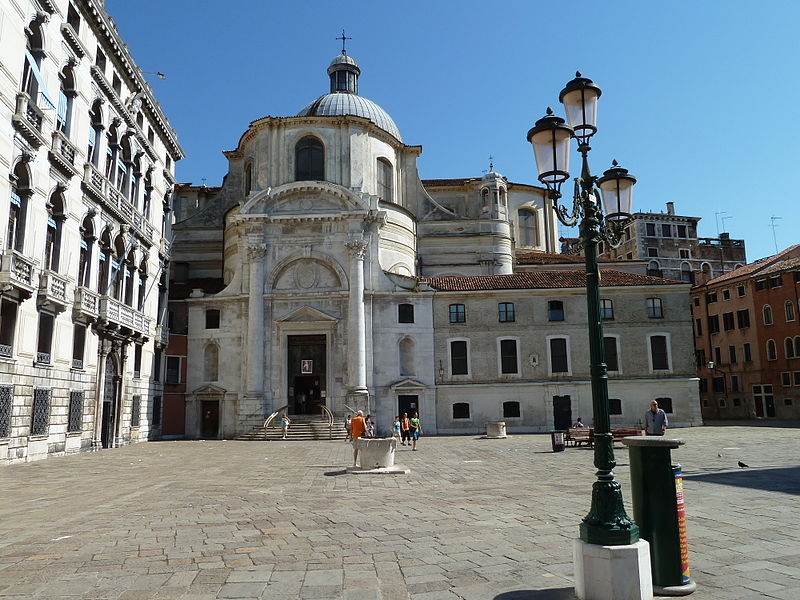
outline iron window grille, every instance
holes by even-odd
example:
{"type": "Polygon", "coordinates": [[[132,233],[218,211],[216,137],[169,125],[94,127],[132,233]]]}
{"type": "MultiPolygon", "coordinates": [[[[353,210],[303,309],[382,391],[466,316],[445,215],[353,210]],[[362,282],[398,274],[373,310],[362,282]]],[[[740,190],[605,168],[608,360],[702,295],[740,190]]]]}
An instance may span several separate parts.
{"type": "Polygon", "coordinates": [[[13,401],[13,390],[12,386],[0,386],[0,438],[8,438],[11,434],[11,417],[13,401]]]}
{"type": "Polygon", "coordinates": [[[141,395],[135,395],[132,397],[131,418],[131,428],[140,427],[141,403],[141,395]]]}
{"type": "Polygon", "coordinates": [[[503,403],[503,418],[519,418],[521,414],[520,411],[520,403],[516,401],[508,401],[503,403]]]}
{"type": "Polygon", "coordinates": [[[52,390],[43,388],[35,388],[34,393],[32,415],[30,435],[34,436],[39,435],[47,435],[49,431],[50,409],[52,390]]]}
{"type": "Polygon", "coordinates": [[[70,396],[68,416],[68,432],[80,432],[82,429],[82,419],[84,396],[84,391],[71,391],[70,396]]]}

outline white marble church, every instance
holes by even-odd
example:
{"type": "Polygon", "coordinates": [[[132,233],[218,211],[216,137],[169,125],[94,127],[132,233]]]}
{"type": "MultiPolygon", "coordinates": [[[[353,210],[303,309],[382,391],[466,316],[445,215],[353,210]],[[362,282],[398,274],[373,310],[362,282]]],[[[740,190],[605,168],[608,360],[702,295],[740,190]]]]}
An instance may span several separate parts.
{"type": "MultiPolygon", "coordinates": [[[[556,264],[557,227],[543,188],[510,182],[492,170],[481,178],[419,180],[416,163],[422,147],[405,144],[394,121],[380,106],[358,94],[360,69],[353,58],[342,52],[329,65],[330,90],[290,117],[263,117],[251,123],[234,150],[225,152],[230,167],[221,187],[176,185],[170,281],[170,344],[167,351],[163,434],[231,439],[262,423],[265,415],[284,407],[293,415],[321,413],[324,405],[337,419],[354,408],[372,412],[383,431],[398,412],[418,409],[426,433],[478,432],[488,420],[506,420],[510,431],[548,431],[580,416],[592,420],[583,278],[579,264],[556,264]]],[[[669,400],[673,424],[700,424],[687,284],[649,277],[631,271],[605,271],[603,297],[618,309],[607,325],[607,353],[614,351],[611,391],[615,422],[635,424],[653,397],[669,400]]]]}

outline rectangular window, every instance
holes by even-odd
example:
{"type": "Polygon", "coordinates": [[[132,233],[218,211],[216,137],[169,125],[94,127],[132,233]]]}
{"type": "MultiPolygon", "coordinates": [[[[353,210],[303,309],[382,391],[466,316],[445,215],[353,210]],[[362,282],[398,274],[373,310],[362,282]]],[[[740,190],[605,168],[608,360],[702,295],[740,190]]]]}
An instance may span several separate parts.
{"type": "Polygon", "coordinates": [[[398,304],[398,323],[414,323],[414,305],[406,303],[398,304]]]}
{"type": "Polygon", "coordinates": [[[17,314],[17,303],[3,298],[0,302],[0,357],[7,358],[12,358],[17,314]]]}
{"type": "Polygon", "coordinates": [[[712,380],[712,391],[716,393],[724,393],[725,389],[725,381],[724,377],[714,377],[712,380]]]}
{"type": "Polygon", "coordinates": [[[500,340],[501,364],[501,374],[518,374],[518,361],[517,344],[516,340],[500,340]]]}
{"type": "Polygon", "coordinates": [[[745,296],[745,288],[743,285],[739,285],[738,287],[737,285],[737,293],[739,297],[741,297],[745,296]]]}
{"type": "Polygon", "coordinates": [[[609,415],[622,415],[622,406],[621,399],[615,398],[609,398],[608,403],[609,401],[609,415]]]}
{"type": "Polygon", "coordinates": [[[449,307],[449,323],[465,323],[465,304],[450,304],[449,307]]]}
{"type": "Polygon", "coordinates": [[[652,297],[654,298],[647,298],[646,304],[647,306],[647,314],[648,318],[663,318],[663,309],[662,300],[659,298],[652,297]]]}
{"type": "Polygon", "coordinates": [[[549,321],[564,321],[564,307],[562,301],[548,301],[548,317],[549,321]]]}
{"type": "Polygon", "coordinates": [[[708,321],[708,329],[711,334],[717,333],[720,331],[719,320],[718,315],[712,315],[707,317],[708,321]]]}
{"type": "Polygon", "coordinates": [[[132,395],[131,418],[131,428],[137,428],[140,426],[141,406],[141,395],[132,395]]]}
{"type": "Polygon", "coordinates": [[[707,379],[705,378],[700,378],[698,382],[699,384],[699,393],[706,393],[707,391],[707,379]]]}
{"type": "Polygon", "coordinates": [[[662,223],[661,228],[662,237],[672,237],[672,229],[670,224],[663,224],[662,223]]]}
{"type": "Polygon", "coordinates": [[[0,438],[9,438],[11,435],[11,419],[13,400],[13,386],[4,385],[0,387],[0,438]]]}
{"type": "Polygon", "coordinates": [[[729,345],[728,349],[729,355],[729,363],[732,364],[736,364],[737,362],[737,358],[736,347],[733,345],[729,345]]]}
{"type": "Polygon", "coordinates": [[[739,382],[739,377],[736,375],[732,375],[731,378],[731,391],[734,392],[738,392],[740,391],[739,382]]]}
{"type": "Polygon", "coordinates": [[[685,249],[681,248],[680,250],[679,248],[679,254],[680,258],[685,259],[689,259],[691,258],[689,249],[685,249]]]}
{"type": "Polygon", "coordinates": [[[734,314],[731,312],[723,313],[723,327],[725,331],[729,331],[735,329],[734,318],[734,314]]]}
{"type": "Polygon", "coordinates": [[[729,289],[725,289],[724,291],[723,289],[723,300],[730,300],[731,296],[730,291],[729,289]]]}
{"type": "Polygon", "coordinates": [[[453,419],[470,419],[470,406],[468,403],[460,402],[452,404],[452,411],[453,419]]]}
{"type": "Polygon", "coordinates": [[[162,353],[162,349],[155,349],[153,356],[153,361],[152,374],[154,382],[160,382],[161,378],[161,371],[162,353]]]}
{"type": "Polygon", "coordinates": [[[656,247],[648,247],[647,250],[647,256],[653,258],[657,258],[659,255],[658,248],[656,247]]]}
{"type": "Polygon", "coordinates": [[[139,378],[141,375],[142,350],[142,346],[138,344],[134,344],[134,357],[133,378],[139,378]]]}
{"type": "Polygon", "coordinates": [[[767,281],[765,280],[757,280],[755,286],[756,291],[762,291],[766,289],[767,287],[767,281]]]}
{"type": "Polygon", "coordinates": [[[604,358],[607,366],[607,370],[611,372],[619,372],[617,338],[613,336],[604,336],[604,358]]]}
{"type": "Polygon", "coordinates": [[[674,413],[673,412],[672,398],[656,398],[659,408],[663,409],[665,413],[670,414],[674,413]]]}
{"type": "Polygon", "coordinates": [[[499,322],[515,322],[515,312],[513,303],[499,303],[498,306],[499,318],[499,322]]]}
{"type": "Polygon", "coordinates": [[[55,318],[52,314],[41,312],[39,318],[39,324],[36,362],[42,364],[51,364],[52,338],[55,318]]]}
{"type": "Polygon", "coordinates": [[[699,349],[695,351],[696,366],[699,368],[705,368],[706,366],[705,349],[699,349]]]}
{"type": "Polygon", "coordinates": [[[160,396],[153,397],[152,406],[151,424],[153,428],[161,426],[161,413],[162,397],[160,396]]]}
{"type": "Polygon", "coordinates": [[[176,384],[180,383],[180,376],[181,356],[167,356],[166,363],[166,379],[165,383],[170,384],[176,384]]]}
{"type": "Polygon", "coordinates": [[[76,323],[74,326],[73,338],[72,369],[82,370],[84,367],[84,357],[85,345],[86,327],[76,323]]]}
{"type": "Polygon", "coordinates": [[[713,348],[714,354],[714,359],[716,364],[718,365],[722,364],[721,353],[721,348],[719,347],[715,347],[713,348]]]}
{"type": "Polygon", "coordinates": [[[717,302],[717,295],[714,291],[713,293],[707,293],[706,296],[706,302],[709,304],[717,302]]]}
{"type": "Polygon", "coordinates": [[[507,401],[503,403],[503,418],[519,418],[521,414],[520,411],[520,403],[516,401],[507,401]]]}
{"type": "Polygon", "coordinates": [[[745,343],[744,345],[743,343],[743,354],[744,362],[752,362],[751,347],[749,343],[745,343]]]}
{"type": "Polygon", "coordinates": [[[30,433],[31,436],[42,435],[47,435],[49,431],[51,389],[35,388],[34,393],[30,433]]]}
{"type": "Polygon", "coordinates": [[[468,375],[468,358],[467,341],[453,341],[450,343],[451,363],[451,373],[454,375],[468,375]]]}
{"type": "Polygon", "coordinates": [[[601,319],[606,320],[613,320],[614,316],[613,301],[610,299],[600,299],[600,307],[601,319]]]}
{"type": "Polygon", "coordinates": [[[567,347],[567,342],[566,338],[551,338],[549,342],[550,351],[551,369],[551,373],[565,373],[569,372],[568,356],[567,347]]]}
{"type": "Polygon", "coordinates": [[[78,432],[82,431],[82,420],[84,397],[84,391],[71,391],[70,395],[67,432],[78,432]]]}
{"type": "Polygon", "coordinates": [[[656,225],[653,223],[646,223],[645,226],[646,232],[646,236],[649,236],[654,237],[656,234],[656,225]]]}
{"type": "Polygon", "coordinates": [[[746,328],[750,326],[749,309],[737,310],[737,323],[739,328],[746,328]]]}
{"type": "Polygon", "coordinates": [[[774,288],[781,287],[782,285],[782,277],[779,275],[771,277],[770,276],[769,282],[769,286],[770,288],[774,288]]]}
{"type": "Polygon", "coordinates": [[[677,225],[677,237],[682,238],[687,238],[687,229],[686,225],[677,225]]]}
{"type": "Polygon", "coordinates": [[[795,386],[800,386],[800,371],[797,371],[793,372],[793,382],[795,386]]]}
{"type": "Polygon", "coordinates": [[[699,319],[695,319],[695,333],[697,337],[702,336],[702,319],[697,318],[699,319]]]}
{"type": "Polygon", "coordinates": [[[205,329],[219,329],[220,325],[220,310],[216,309],[209,309],[205,311],[205,329]]]}
{"type": "Polygon", "coordinates": [[[790,387],[792,384],[792,376],[791,372],[782,372],[781,374],[781,378],[782,386],[786,387],[790,387]]]}
{"type": "Polygon", "coordinates": [[[663,335],[654,335],[650,337],[650,346],[652,366],[653,370],[670,370],[668,352],[667,337],[663,335]]]}

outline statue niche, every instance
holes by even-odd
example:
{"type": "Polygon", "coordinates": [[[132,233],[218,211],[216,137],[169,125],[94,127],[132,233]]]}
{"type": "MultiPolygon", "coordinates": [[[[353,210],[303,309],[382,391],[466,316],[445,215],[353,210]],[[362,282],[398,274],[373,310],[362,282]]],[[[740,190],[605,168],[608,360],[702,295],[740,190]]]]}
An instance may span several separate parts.
{"type": "Polygon", "coordinates": [[[274,289],[299,291],[308,290],[321,290],[341,289],[342,285],[336,273],[327,265],[320,261],[312,259],[299,259],[286,266],[276,278],[274,289]]]}

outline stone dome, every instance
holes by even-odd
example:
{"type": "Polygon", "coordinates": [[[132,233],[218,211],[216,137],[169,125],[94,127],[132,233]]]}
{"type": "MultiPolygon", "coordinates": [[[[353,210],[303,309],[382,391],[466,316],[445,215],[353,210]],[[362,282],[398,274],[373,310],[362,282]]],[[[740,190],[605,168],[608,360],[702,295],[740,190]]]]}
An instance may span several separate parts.
{"type": "Polygon", "coordinates": [[[349,55],[342,53],[334,58],[327,69],[331,84],[330,93],[321,96],[304,107],[296,116],[331,116],[352,115],[366,118],[385,131],[402,141],[398,127],[385,110],[371,100],[358,95],[358,78],[360,70],[355,60],[349,55]]]}

